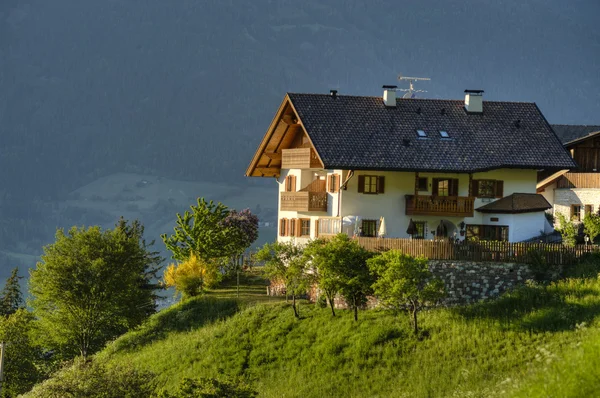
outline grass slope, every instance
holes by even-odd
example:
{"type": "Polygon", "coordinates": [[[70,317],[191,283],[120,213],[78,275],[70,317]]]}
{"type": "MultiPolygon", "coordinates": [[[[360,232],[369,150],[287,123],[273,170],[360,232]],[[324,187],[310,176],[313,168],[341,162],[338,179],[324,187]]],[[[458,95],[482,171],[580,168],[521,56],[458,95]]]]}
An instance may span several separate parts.
{"type": "Polygon", "coordinates": [[[527,286],[496,301],[461,308],[432,310],[420,316],[426,337],[419,339],[412,335],[405,315],[396,316],[384,311],[361,312],[359,322],[354,322],[349,312],[339,310],[339,317],[332,318],[328,310],[307,304],[301,306],[302,320],[294,319],[288,304],[269,301],[251,305],[262,286],[247,289],[241,301],[234,300],[232,289],[176,305],[156,315],[139,330],[126,334],[107,347],[100,355],[114,364],[128,364],[157,373],[160,386],[173,390],[184,377],[213,377],[221,373],[247,378],[266,397],[304,397],[339,396],[350,397],[535,396],[592,396],[599,377],[598,354],[599,349],[600,281],[590,279],[573,279],[546,286],[527,286]]]}

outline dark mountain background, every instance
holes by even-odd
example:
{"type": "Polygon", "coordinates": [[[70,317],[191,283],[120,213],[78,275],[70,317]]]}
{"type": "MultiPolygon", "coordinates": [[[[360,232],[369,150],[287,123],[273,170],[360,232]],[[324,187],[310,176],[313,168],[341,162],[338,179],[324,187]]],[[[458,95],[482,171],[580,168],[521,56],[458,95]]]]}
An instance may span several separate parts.
{"type": "Polygon", "coordinates": [[[502,0],[336,1],[215,0],[211,1],[181,0],[0,0],[0,275],[8,273],[12,263],[31,266],[42,245],[51,241],[55,228],[86,224],[110,225],[121,212],[153,225],[153,237],[196,197],[218,193],[208,186],[209,192],[185,192],[183,199],[173,195],[161,198],[135,191],[152,182],[162,193],[164,180],[219,183],[231,187],[224,199],[252,197],[269,220],[276,206],[272,182],[242,177],[246,167],[285,92],[325,92],[334,87],[342,94],[380,95],[381,84],[395,84],[398,73],[430,77],[432,81],[417,86],[428,91],[424,96],[436,98],[461,98],[464,88],[486,89],[485,98],[492,100],[536,101],[551,123],[600,124],[600,32],[597,28],[600,1],[531,0],[522,2],[502,0]],[[135,185],[123,183],[119,198],[104,193],[117,183],[108,181],[96,186],[97,194],[81,188],[121,173],[140,176],[135,185]],[[263,197],[249,195],[246,189],[265,187],[263,197]]]}

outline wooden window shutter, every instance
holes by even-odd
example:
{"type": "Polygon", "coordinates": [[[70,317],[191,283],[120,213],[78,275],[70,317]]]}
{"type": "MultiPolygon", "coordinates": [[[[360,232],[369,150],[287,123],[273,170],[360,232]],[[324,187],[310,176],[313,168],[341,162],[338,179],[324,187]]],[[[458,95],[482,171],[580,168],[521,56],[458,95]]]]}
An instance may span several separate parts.
{"type": "Polygon", "coordinates": [[[285,230],[285,224],[284,219],[280,219],[279,224],[279,234],[280,236],[284,236],[285,230]]]}
{"type": "Polygon", "coordinates": [[[295,219],[289,219],[288,226],[288,236],[295,236],[295,219]]]}
{"type": "Polygon", "coordinates": [[[439,191],[438,192],[439,179],[437,178],[433,178],[432,181],[432,196],[437,196],[439,191]]]}
{"type": "Polygon", "coordinates": [[[295,219],[295,236],[302,236],[302,220],[300,219],[295,219]]]}
{"type": "Polygon", "coordinates": [[[334,191],[335,193],[339,192],[340,186],[340,175],[338,174],[334,174],[334,191]]]}
{"type": "Polygon", "coordinates": [[[358,193],[364,193],[365,177],[366,176],[361,175],[359,176],[358,177],[358,193]]]}
{"type": "Polygon", "coordinates": [[[470,196],[476,197],[478,196],[479,188],[479,180],[472,180],[471,183],[471,192],[470,196]]]}
{"type": "Polygon", "coordinates": [[[291,176],[291,187],[290,191],[292,192],[296,192],[297,191],[296,184],[296,176],[291,176]]]}
{"type": "Polygon", "coordinates": [[[458,179],[448,179],[448,196],[458,196],[458,179]]]}
{"type": "Polygon", "coordinates": [[[504,196],[503,193],[503,181],[501,181],[499,180],[495,182],[495,195],[497,198],[501,198],[504,196]]]}
{"type": "Polygon", "coordinates": [[[379,176],[377,179],[377,193],[379,194],[383,194],[385,191],[385,177],[383,176],[379,176]]]}

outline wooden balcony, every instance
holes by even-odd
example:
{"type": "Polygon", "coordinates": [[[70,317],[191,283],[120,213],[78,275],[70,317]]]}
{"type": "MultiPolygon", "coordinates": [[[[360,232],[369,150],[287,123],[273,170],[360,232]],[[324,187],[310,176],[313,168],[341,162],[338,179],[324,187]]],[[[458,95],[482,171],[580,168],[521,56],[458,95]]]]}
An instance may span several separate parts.
{"type": "Polygon", "coordinates": [[[310,148],[299,148],[295,149],[282,149],[282,158],[281,169],[318,169],[322,167],[320,162],[314,149],[310,148]]]}
{"type": "Polygon", "coordinates": [[[296,192],[281,192],[280,203],[280,211],[317,212],[327,212],[327,198],[328,196],[326,192],[317,192],[300,191],[296,192]]]}
{"type": "Polygon", "coordinates": [[[474,197],[446,196],[422,196],[406,195],[406,215],[436,215],[443,216],[466,217],[472,217],[474,213],[474,197]]]}
{"type": "Polygon", "coordinates": [[[557,181],[557,188],[564,188],[568,189],[577,188],[600,188],[600,173],[587,173],[569,172],[561,176],[557,181]]]}

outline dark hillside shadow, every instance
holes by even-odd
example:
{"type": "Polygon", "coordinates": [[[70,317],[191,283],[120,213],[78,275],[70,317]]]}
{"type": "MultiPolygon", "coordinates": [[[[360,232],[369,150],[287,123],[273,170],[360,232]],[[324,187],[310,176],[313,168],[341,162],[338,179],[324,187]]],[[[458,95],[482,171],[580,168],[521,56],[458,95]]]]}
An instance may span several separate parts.
{"type": "Polygon", "coordinates": [[[240,306],[238,301],[233,299],[220,299],[209,297],[201,297],[188,300],[175,305],[156,314],[150,318],[142,325],[138,328],[126,334],[115,341],[111,347],[113,352],[128,350],[133,350],[154,341],[162,339],[172,332],[180,332],[193,330],[218,320],[225,319],[232,316],[240,310],[240,306]]]}
{"type": "Polygon", "coordinates": [[[589,322],[600,316],[600,290],[593,280],[575,279],[557,282],[548,286],[538,285],[520,287],[505,295],[493,301],[484,302],[465,307],[455,307],[452,311],[470,321],[487,320],[498,322],[502,328],[525,331],[540,332],[550,331],[554,332],[574,329],[576,325],[585,322],[589,322]]]}

